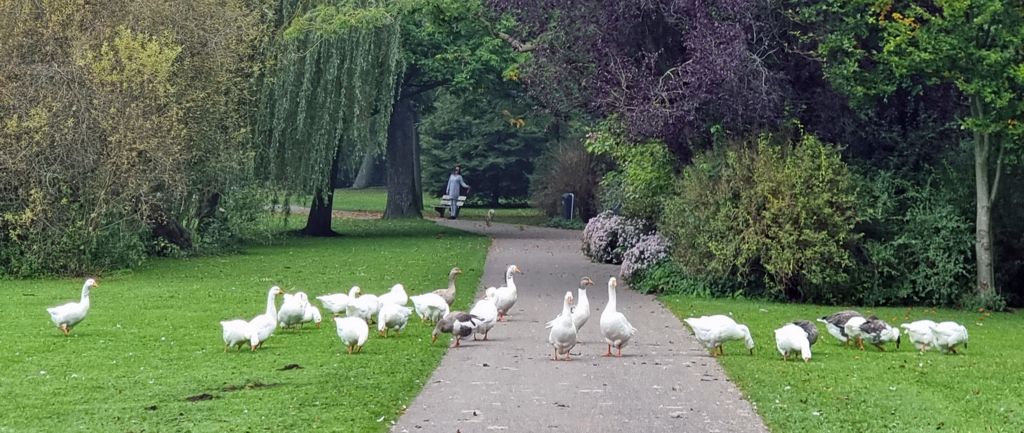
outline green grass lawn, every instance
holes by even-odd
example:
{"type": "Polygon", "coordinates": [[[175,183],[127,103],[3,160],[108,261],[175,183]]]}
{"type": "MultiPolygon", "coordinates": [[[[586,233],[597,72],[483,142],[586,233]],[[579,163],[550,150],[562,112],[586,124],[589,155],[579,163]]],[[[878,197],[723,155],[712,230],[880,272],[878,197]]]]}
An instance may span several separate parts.
{"type": "MultiPolygon", "coordinates": [[[[387,194],[386,188],[376,187],[357,190],[353,189],[336,189],[333,206],[334,210],[369,212],[383,212],[386,206],[387,194]]],[[[493,221],[511,224],[536,225],[544,225],[549,219],[538,210],[533,208],[496,208],[493,221]]],[[[483,220],[488,210],[483,208],[461,208],[460,213],[460,218],[472,220],[483,220]]],[[[424,194],[423,200],[424,204],[423,215],[427,217],[436,217],[437,214],[433,207],[438,202],[439,196],[424,194]]],[[[311,198],[303,196],[295,200],[295,204],[302,206],[309,206],[311,198]]]]}
{"type": "Polygon", "coordinates": [[[812,348],[813,360],[807,364],[797,361],[783,362],[775,347],[774,330],[786,322],[798,319],[812,320],[842,309],[838,307],[782,304],[757,301],[694,298],[685,296],[664,296],[660,300],[681,318],[714,314],[731,314],[740,323],[748,325],[756,344],[754,357],[749,356],[740,341],[725,344],[726,355],[719,359],[726,371],[753,403],[773,432],[887,432],[936,431],[976,432],[1024,432],[1024,332],[1024,316],[1008,313],[983,314],[965,311],[898,308],[860,308],[862,314],[875,314],[893,325],[926,318],[937,321],[954,320],[967,326],[970,337],[969,346],[958,355],[945,355],[935,351],[919,354],[904,336],[900,350],[890,343],[884,353],[869,345],[862,351],[842,346],[816,321],[821,337],[812,348]]]}
{"type": "MultiPolygon", "coordinates": [[[[4,403],[0,413],[0,432],[87,431],[101,432],[150,431],[240,432],[263,431],[384,431],[422,387],[445,351],[445,342],[429,343],[430,327],[413,319],[401,337],[382,339],[373,333],[360,355],[345,354],[328,313],[322,329],[278,330],[259,352],[224,352],[219,320],[254,317],[265,310],[268,287],[276,284],[288,291],[303,290],[311,296],[344,291],[357,284],[367,293],[384,293],[394,282],[404,283],[411,295],[446,286],[448,269],[457,264],[465,271],[460,280],[463,288],[476,288],[489,242],[486,238],[441,228],[428,221],[395,222],[339,220],[334,228],[345,236],[330,239],[286,238],[273,246],[254,247],[241,254],[201,258],[155,260],[138,269],[100,277],[100,287],[92,290],[90,315],[65,338],[51,323],[45,308],[77,299],[83,279],[2,281],[0,344],[0,389],[4,403]],[[213,398],[192,402],[185,398],[205,394],[213,398]],[[281,370],[288,364],[299,364],[301,369],[281,370]]],[[[460,290],[456,307],[467,307],[475,291],[460,290]]]]}

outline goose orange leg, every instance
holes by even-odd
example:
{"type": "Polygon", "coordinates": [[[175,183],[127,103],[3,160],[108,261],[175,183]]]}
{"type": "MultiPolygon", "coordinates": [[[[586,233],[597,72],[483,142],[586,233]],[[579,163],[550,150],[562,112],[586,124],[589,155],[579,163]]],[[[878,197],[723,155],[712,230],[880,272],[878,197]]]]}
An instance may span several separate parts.
{"type": "Polygon", "coordinates": [[[608,357],[612,356],[611,348],[611,344],[608,344],[607,346],[608,348],[607,353],[602,356],[608,357]]]}

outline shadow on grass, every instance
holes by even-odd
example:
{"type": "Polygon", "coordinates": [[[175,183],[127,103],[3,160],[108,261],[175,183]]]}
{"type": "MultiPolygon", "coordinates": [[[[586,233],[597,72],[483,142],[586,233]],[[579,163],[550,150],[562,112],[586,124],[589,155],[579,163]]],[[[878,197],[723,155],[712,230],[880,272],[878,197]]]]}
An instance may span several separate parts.
{"type": "Polygon", "coordinates": [[[386,238],[439,238],[443,237],[458,238],[468,238],[480,236],[467,232],[440,226],[429,220],[410,219],[408,220],[345,220],[335,221],[332,226],[337,236],[324,237],[308,236],[302,234],[297,230],[291,230],[286,233],[289,239],[298,239],[336,241],[342,242],[346,239],[386,238]]]}

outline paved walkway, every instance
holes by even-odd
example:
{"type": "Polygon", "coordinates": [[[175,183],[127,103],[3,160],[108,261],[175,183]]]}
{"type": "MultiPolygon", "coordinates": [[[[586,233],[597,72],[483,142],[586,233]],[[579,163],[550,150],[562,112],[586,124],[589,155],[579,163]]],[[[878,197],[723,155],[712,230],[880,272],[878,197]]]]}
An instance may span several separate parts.
{"type": "Polygon", "coordinates": [[[440,224],[486,234],[494,238],[483,273],[484,285],[501,285],[507,264],[517,264],[524,273],[516,276],[518,300],[506,322],[499,322],[489,334],[489,341],[464,340],[461,348],[451,348],[421,393],[393,427],[392,432],[584,432],[768,432],[763,423],[715,361],[694,340],[675,317],[652,297],[638,294],[619,284],[618,307],[639,331],[620,358],[601,357],[607,348],[600,336],[599,318],[607,300],[607,279],[617,274],[618,266],[589,263],[580,252],[580,232],[503,224],[486,227],[479,221],[439,220],[440,224]],[[573,349],[573,361],[554,361],[544,325],[560,312],[564,291],[575,289],[583,275],[591,276],[596,284],[588,290],[593,315],[579,333],[582,344],[573,349]]]}

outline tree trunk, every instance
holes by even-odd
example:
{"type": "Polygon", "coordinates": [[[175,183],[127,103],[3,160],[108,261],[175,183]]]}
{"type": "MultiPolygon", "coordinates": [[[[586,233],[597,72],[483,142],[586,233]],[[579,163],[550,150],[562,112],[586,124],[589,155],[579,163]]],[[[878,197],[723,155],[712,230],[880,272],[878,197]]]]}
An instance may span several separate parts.
{"type": "MultiPolygon", "coordinates": [[[[415,190],[414,201],[417,209],[422,210],[424,206],[423,201],[421,167],[421,155],[422,147],[417,128],[414,134],[414,173],[415,190]]],[[[414,110],[414,119],[415,125],[419,125],[421,120],[421,116],[418,110],[414,110]]]]}
{"type": "Polygon", "coordinates": [[[976,254],[977,276],[977,291],[979,295],[986,295],[991,293],[994,288],[994,262],[991,233],[991,210],[992,202],[989,187],[988,161],[986,145],[982,143],[989,141],[987,136],[983,138],[976,136],[975,150],[976,202],[976,254]]]}
{"type": "Polygon", "coordinates": [[[363,189],[372,185],[376,178],[378,156],[376,152],[368,152],[363,158],[357,175],[351,187],[354,189],[363,189]]]}
{"type": "Polygon", "coordinates": [[[338,168],[337,160],[340,154],[336,153],[330,174],[329,191],[326,192],[318,190],[315,194],[310,209],[307,221],[307,225],[299,232],[308,236],[327,237],[338,235],[331,228],[333,205],[333,180],[337,175],[338,168]]]}
{"type": "MultiPolygon", "coordinates": [[[[976,188],[976,250],[977,284],[976,290],[979,295],[988,295],[994,292],[994,254],[992,245],[991,226],[991,208],[997,183],[990,188],[989,167],[990,137],[988,133],[977,131],[974,134],[974,145],[976,188]]],[[[972,98],[971,109],[976,118],[982,118],[984,113],[980,102],[972,98]]],[[[997,168],[996,179],[998,180],[999,166],[997,161],[997,168]]]]}
{"type": "Polygon", "coordinates": [[[419,161],[417,147],[418,132],[416,126],[416,119],[417,115],[413,102],[408,99],[400,99],[395,102],[388,130],[386,162],[388,194],[386,207],[384,215],[384,219],[415,218],[422,218],[422,196],[417,178],[419,171],[419,161]]]}

